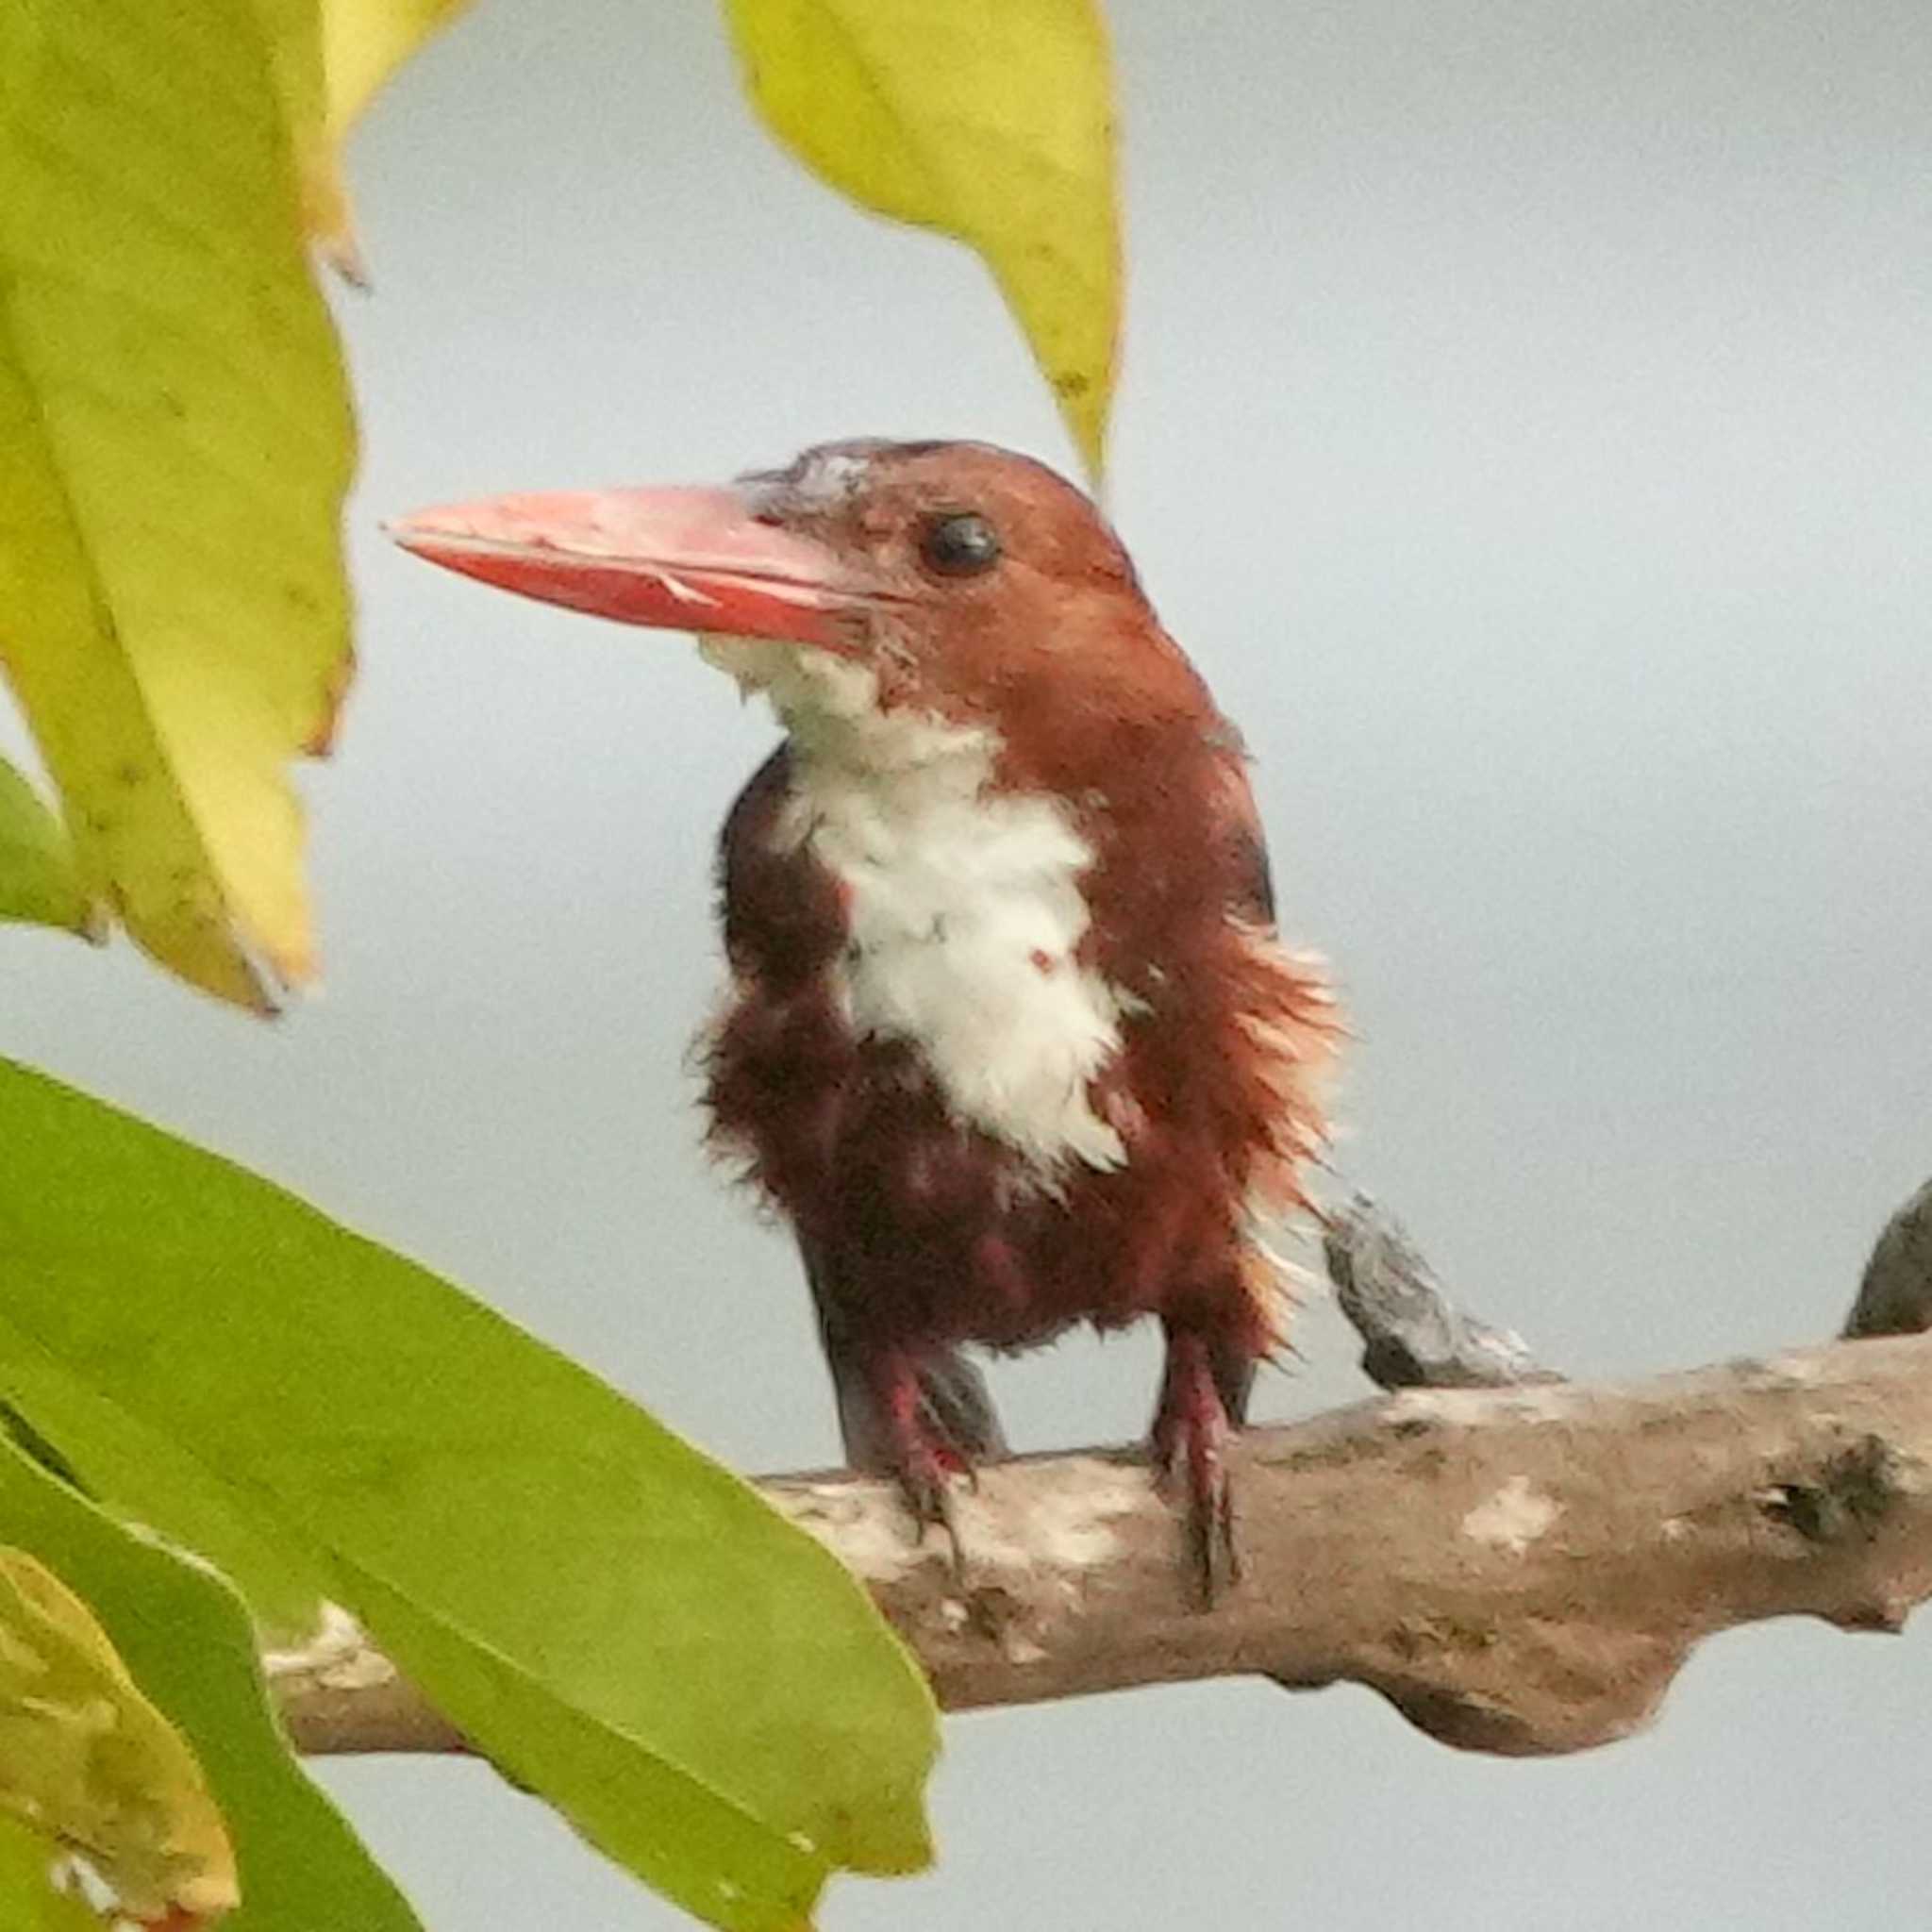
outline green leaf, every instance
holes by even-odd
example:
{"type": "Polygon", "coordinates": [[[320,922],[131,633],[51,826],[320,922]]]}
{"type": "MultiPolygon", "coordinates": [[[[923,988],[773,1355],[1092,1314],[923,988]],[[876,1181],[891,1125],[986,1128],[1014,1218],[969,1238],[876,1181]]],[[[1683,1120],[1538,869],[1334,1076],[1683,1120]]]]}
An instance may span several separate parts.
{"type": "MultiPolygon", "coordinates": [[[[594,1842],[698,1915],[727,1928],[798,1927],[830,1870],[908,1871],[929,1856],[920,1793],[936,1749],[936,1716],[924,1680],[853,1577],[744,1486],[583,1371],[417,1266],[353,1235],[264,1181],[26,1070],[0,1060],[0,1390],[98,1482],[85,1434],[46,1423],[29,1387],[53,1362],[140,1429],[199,1459],[240,1513],[322,1553],[328,1586],[449,1717],[507,1770],[554,1802],[594,1842]]],[[[192,1542],[198,1526],[182,1516],[160,1525],[192,1542]]]]}
{"type": "Polygon", "coordinates": [[[92,938],[98,937],[97,913],[81,884],[65,830],[21,773],[4,758],[0,758],[0,921],[22,921],[65,929],[92,938]]]}
{"type": "MultiPolygon", "coordinates": [[[[312,1635],[320,1622],[326,1561],[308,1544],[251,1512],[196,1443],[178,1441],[93,1386],[84,1366],[78,1368],[0,1325],[0,1390],[8,1432],[44,1463],[50,1447],[82,1491],[103,1501],[124,1520],[175,1528],[244,1593],[267,1641],[291,1645],[312,1635]],[[47,1441],[22,1440],[21,1421],[29,1416],[47,1441]]],[[[0,1308],[11,1289],[4,1232],[0,1235],[0,1308]]],[[[7,1226],[6,1177],[0,1177],[0,1231],[7,1226]]],[[[137,1275],[124,1291],[139,1293],[137,1275]]]]}
{"type": "Polygon", "coordinates": [[[12,1932],[102,1932],[102,1922],[77,1896],[54,1890],[49,1877],[56,1852],[47,1840],[12,1819],[0,1814],[0,1924],[12,1932]]]}
{"type": "Polygon", "coordinates": [[[232,1850],[199,1765],[180,1735],[143,1695],[89,1607],[29,1553],[0,1544],[0,1807],[63,1845],[82,1851],[128,1913],[154,1920],[176,1909],[197,1918],[231,1910],[238,1901],[232,1850]]]}
{"type": "Polygon", "coordinates": [[[248,1613],[230,1589],[205,1567],[118,1524],[9,1443],[0,1444],[0,1537],[31,1551],[89,1604],[142,1692],[191,1745],[231,1835],[242,1904],[224,1924],[225,1932],[421,1932],[406,1902],[292,1757],[281,1735],[260,1676],[248,1613]]]}
{"type": "Polygon", "coordinates": [[[5,666],[62,798],[85,889],[111,902],[139,942],[182,976],[240,1004],[266,1007],[269,977],[300,982],[314,971],[298,811],[283,768],[299,751],[323,749],[350,667],[339,522],[354,448],[335,337],[302,252],[293,166],[258,19],[248,0],[157,7],[151,0],[8,0],[0,7],[0,609],[6,610],[5,666]]]}
{"type": "Polygon", "coordinates": [[[774,134],[824,180],[867,208],[959,238],[986,259],[1050,384],[1093,477],[1101,475],[1119,329],[1122,277],[1109,59],[1098,0],[724,0],[750,97],[774,134]]]}

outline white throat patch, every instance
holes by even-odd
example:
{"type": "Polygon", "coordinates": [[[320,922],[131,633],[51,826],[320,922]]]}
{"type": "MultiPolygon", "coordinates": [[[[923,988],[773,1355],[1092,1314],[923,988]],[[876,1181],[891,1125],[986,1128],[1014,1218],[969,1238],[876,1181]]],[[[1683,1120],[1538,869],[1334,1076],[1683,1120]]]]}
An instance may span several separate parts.
{"type": "MultiPolygon", "coordinates": [[[[846,890],[850,938],[836,983],[856,1032],[916,1044],[955,1112],[1049,1171],[1070,1160],[1113,1169],[1126,1158],[1120,1134],[1094,1112],[1088,1086],[1119,1049],[1124,995],[1074,957],[1091,917],[1077,880],[1094,857],[1061,806],[1050,797],[989,792],[997,741],[991,730],[959,727],[930,716],[879,710],[870,672],[814,653],[785,652],[791,663],[747,677],[772,698],[793,735],[795,795],[781,839],[805,843],[846,890]]],[[[716,658],[743,676],[748,646],[735,642],[716,658]]]]}

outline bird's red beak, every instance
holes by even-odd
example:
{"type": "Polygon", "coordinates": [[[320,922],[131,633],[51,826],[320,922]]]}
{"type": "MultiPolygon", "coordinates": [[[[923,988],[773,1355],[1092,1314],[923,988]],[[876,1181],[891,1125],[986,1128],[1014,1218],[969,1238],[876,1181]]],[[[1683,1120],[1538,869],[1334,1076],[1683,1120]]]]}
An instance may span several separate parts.
{"type": "Polygon", "coordinates": [[[858,641],[855,620],[889,600],[884,591],[819,541],[758,520],[742,497],[727,488],[653,488],[508,495],[415,512],[388,525],[388,532],[405,549],[453,571],[536,599],[634,625],[771,639],[849,652],[858,641]]]}

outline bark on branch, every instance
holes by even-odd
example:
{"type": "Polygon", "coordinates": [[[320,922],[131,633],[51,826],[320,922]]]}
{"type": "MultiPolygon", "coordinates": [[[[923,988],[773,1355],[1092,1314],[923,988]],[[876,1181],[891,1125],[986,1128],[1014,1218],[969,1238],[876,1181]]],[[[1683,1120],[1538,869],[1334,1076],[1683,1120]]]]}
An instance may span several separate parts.
{"type": "MultiPolygon", "coordinates": [[[[1287,1428],[1254,1431],[1233,1452],[1247,1578],[1209,1613],[1190,1608],[1174,1516],[1137,1460],[1107,1453],[1029,1458],[988,1469],[959,1510],[974,1574],[956,1583],[937,1539],[914,1546],[897,1498],[887,1486],[841,1474],[773,1478],[765,1492],[866,1580],[952,1708],[1036,1701],[1137,1684],[1254,1673],[1296,1689],[1352,1679],[1378,1690],[1426,1733],[1459,1747],[1517,1754],[1574,1751],[1624,1735],[1648,1721],[1691,1646],[1713,1631],[1777,1616],[1807,1613],[1851,1630],[1895,1630],[1932,1589],[1932,1336],[1848,1342],[1611,1389],[1551,1382],[1494,1390],[1415,1390],[1287,1428]]],[[[291,1734],[309,1751],[460,1749],[448,1727],[366,1652],[275,1672],[291,1734]]]]}

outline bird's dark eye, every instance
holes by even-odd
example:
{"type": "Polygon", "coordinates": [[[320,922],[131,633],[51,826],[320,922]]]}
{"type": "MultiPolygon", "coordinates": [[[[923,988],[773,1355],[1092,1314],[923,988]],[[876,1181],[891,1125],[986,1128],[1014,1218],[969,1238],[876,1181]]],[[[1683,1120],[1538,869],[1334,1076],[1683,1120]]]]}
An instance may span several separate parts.
{"type": "Polygon", "coordinates": [[[997,531],[987,518],[974,511],[947,512],[930,519],[920,535],[920,556],[926,566],[938,575],[952,576],[976,575],[991,570],[1001,559],[1002,548],[997,531]]]}

